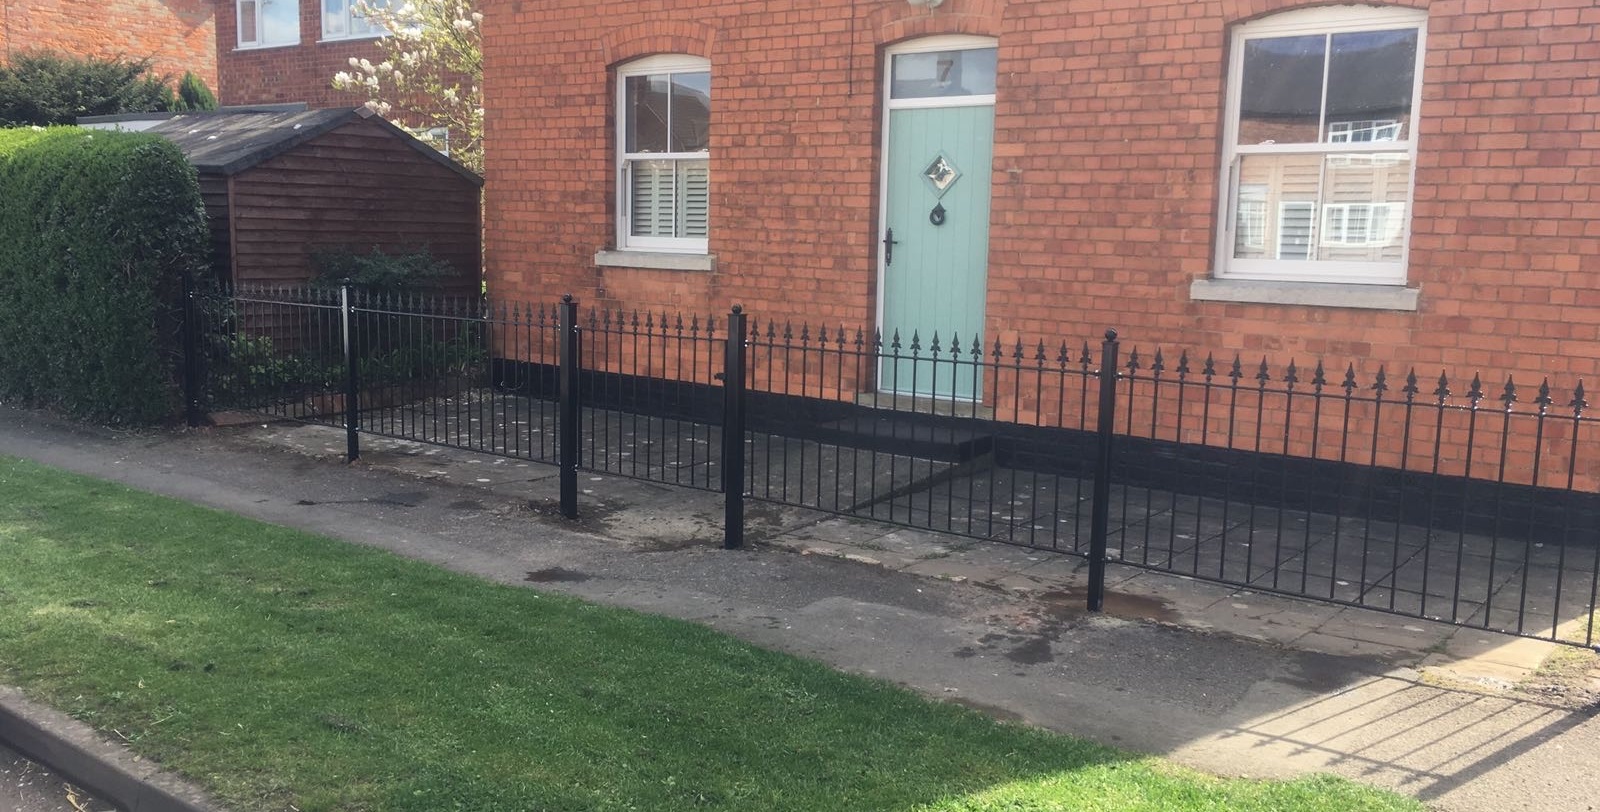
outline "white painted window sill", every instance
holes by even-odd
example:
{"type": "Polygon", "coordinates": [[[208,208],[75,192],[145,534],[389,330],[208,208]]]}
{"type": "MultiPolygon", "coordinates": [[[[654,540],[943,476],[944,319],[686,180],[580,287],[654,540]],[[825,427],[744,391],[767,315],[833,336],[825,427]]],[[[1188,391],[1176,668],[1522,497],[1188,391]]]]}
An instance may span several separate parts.
{"type": "Polygon", "coordinates": [[[1402,311],[1417,311],[1420,289],[1396,285],[1289,282],[1202,278],[1193,280],[1190,290],[1191,300],[1379,310],[1402,311]]]}
{"type": "Polygon", "coordinates": [[[660,252],[603,250],[596,253],[594,261],[597,266],[606,267],[692,271],[710,272],[715,270],[716,255],[660,252]]]}
{"type": "Polygon", "coordinates": [[[254,45],[242,45],[238,46],[233,50],[236,52],[269,50],[279,48],[295,47],[301,44],[300,39],[293,42],[277,43],[254,45]]]}
{"type": "Polygon", "coordinates": [[[317,44],[339,43],[367,41],[381,39],[389,34],[381,33],[379,34],[374,34],[350,36],[325,36],[321,39],[317,40],[317,44]]]}

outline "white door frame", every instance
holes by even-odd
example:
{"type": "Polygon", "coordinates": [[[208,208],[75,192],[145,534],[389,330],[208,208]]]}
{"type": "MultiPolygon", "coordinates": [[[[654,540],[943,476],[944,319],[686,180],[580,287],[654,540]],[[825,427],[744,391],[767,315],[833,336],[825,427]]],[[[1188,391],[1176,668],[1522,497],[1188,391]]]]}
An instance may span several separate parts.
{"type": "MultiPolygon", "coordinates": [[[[990,37],[967,35],[938,35],[901,42],[885,49],[882,80],[882,138],[878,156],[880,165],[878,217],[879,229],[875,239],[878,245],[875,312],[874,316],[877,330],[883,329],[887,264],[883,242],[888,226],[890,143],[891,114],[892,110],[987,106],[995,105],[994,94],[953,97],[892,99],[892,76],[894,57],[901,54],[998,48],[998,40],[990,37]]],[[[992,184],[992,165],[990,175],[984,182],[992,184]]]]}

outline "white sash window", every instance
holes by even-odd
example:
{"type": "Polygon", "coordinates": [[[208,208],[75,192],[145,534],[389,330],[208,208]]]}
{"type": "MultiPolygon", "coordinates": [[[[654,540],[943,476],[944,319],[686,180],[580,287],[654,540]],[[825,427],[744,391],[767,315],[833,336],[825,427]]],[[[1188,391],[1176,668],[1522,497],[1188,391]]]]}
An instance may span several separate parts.
{"type": "Polygon", "coordinates": [[[1223,167],[1220,235],[1216,268],[1219,278],[1402,285],[1405,281],[1426,22],[1425,11],[1337,5],[1287,12],[1241,25],[1233,34],[1223,167]]]}
{"type": "Polygon", "coordinates": [[[618,248],[628,250],[705,253],[708,249],[710,189],[710,162],[711,78],[707,60],[681,56],[657,56],[630,63],[618,71],[618,203],[618,248]]]}

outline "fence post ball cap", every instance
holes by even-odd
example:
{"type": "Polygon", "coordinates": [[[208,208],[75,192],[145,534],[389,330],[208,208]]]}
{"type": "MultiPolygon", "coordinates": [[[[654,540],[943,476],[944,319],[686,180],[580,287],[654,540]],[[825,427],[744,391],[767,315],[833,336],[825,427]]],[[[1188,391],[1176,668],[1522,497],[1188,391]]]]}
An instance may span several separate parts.
{"type": "Polygon", "coordinates": [[[732,307],[732,312],[735,314],[742,314],[743,309],[741,304],[734,304],[732,307]]]}
{"type": "Polygon", "coordinates": [[[1118,337],[1118,332],[1114,329],[1107,329],[1104,334],[1106,341],[1115,341],[1118,337]]]}
{"type": "Polygon", "coordinates": [[[569,293],[563,294],[561,299],[563,303],[569,303],[573,302],[573,295],[569,293]]]}

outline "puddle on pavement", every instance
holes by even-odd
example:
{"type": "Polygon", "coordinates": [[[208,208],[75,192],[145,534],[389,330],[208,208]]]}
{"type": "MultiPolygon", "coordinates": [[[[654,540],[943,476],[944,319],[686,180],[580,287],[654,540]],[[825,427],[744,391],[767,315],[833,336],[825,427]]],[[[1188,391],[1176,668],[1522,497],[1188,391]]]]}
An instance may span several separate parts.
{"type": "Polygon", "coordinates": [[[1054,656],[1051,649],[1050,640],[1041,636],[1029,640],[1005,653],[1004,655],[1007,659],[1020,664],[1035,665],[1054,661],[1054,656]]]}
{"type": "Polygon", "coordinates": [[[590,580],[591,576],[580,572],[559,567],[553,567],[527,572],[524,581],[536,583],[576,583],[590,580]]]}
{"type": "MultiPolygon", "coordinates": [[[[1156,598],[1108,591],[1105,597],[1104,612],[1115,617],[1147,620],[1162,623],[1180,623],[1179,615],[1168,602],[1156,598]]],[[[1087,592],[1079,587],[1041,593],[1038,597],[1052,615],[1061,620],[1075,619],[1087,614],[1087,592]]]]}

